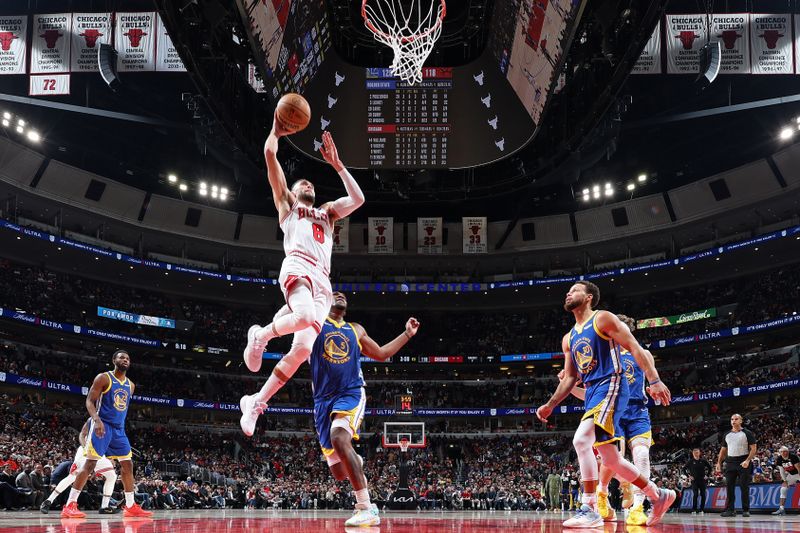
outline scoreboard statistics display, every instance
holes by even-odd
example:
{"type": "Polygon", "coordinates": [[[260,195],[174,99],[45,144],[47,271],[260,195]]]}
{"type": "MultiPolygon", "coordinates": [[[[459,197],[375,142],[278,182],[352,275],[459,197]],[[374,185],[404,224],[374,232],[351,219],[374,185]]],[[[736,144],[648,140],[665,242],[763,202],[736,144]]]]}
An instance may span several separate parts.
{"type": "Polygon", "coordinates": [[[413,395],[409,393],[404,393],[400,394],[397,394],[395,398],[395,408],[396,414],[401,415],[409,415],[413,414],[413,395]]]}
{"type": "Polygon", "coordinates": [[[300,92],[310,103],[312,114],[310,126],[286,139],[304,154],[322,161],[319,151],[324,130],[333,133],[341,158],[348,167],[376,169],[469,168],[504,159],[526,145],[534,136],[553,87],[565,46],[582,0],[520,0],[497,2],[492,16],[489,43],[480,58],[459,67],[423,67],[423,82],[412,85],[392,76],[388,68],[362,68],[343,61],[331,45],[329,21],[323,0],[265,0],[256,4],[250,0],[238,0],[265,85],[273,104],[287,91],[300,92]]]}

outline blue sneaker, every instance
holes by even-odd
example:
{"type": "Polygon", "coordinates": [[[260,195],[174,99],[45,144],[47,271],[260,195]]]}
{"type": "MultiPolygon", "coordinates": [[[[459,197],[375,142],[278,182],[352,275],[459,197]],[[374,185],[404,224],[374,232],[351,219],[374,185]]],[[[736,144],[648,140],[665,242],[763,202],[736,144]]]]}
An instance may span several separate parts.
{"type": "Polygon", "coordinates": [[[579,511],[571,518],[563,522],[563,527],[578,528],[588,528],[603,527],[604,522],[601,516],[588,505],[582,505],[579,511]]]}

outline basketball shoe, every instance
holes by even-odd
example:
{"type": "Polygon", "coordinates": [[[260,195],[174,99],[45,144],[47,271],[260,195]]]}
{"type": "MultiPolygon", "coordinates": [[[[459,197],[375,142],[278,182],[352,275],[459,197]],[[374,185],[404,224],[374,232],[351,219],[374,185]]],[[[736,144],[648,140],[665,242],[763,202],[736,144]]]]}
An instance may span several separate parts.
{"type": "Polygon", "coordinates": [[[659,494],[659,498],[654,502],[650,502],[653,503],[650,517],[646,520],[646,525],[650,526],[658,524],[661,520],[664,514],[665,515],[676,498],[676,494],[674,491],[667,489],[660,489],[659,494]]]}
{"type": "Polygon", "coordinates": [[[359,527],[376,526],[380,524],[379,511],[376,504],[372,503],[368,509],[356,509],[353,514],[345,523],[345,527],[359,527]]]}
{"type": "Polygon", "coordinates": [[[123,517],[141,517],[143,518],[148,517],[152,517],[153,513],[142,509],[139,504],[133,503],[135,504],[129,507],[124,507],[123,517]]]}
{"type": "Polygon", "coordinates": [[[581,507],[573,517],[563,522],[563,527],[578,528],[592,528],[603,527],[603,520],[601,516],[590,507],[587,505],[582,505],[581,507]]]}
{"type": "Polygon", "coordinates": [[[254,395],[243,395],[240,400],[240,409],[242,413],[240,420],[240,425],[244,434],[249,437],[253,435],[258,417],[267,407],[267,403],[257,401],[254,395]]]}
{"type": "Polygon", "coordinates": [[[243,359],[248,369],[252,372],[258,372],[261,367],[263,359],[263,353],[270,339],[271,338],[261,339],[258,337],[257,333],[262,327],[256,324],[250,327],[247,334],[247,345],[243,353],[243,359]]]}
{"type": "Polygon", "coordinates": [[[61,518],[85,518],[86,514],[80,511],[77,506],[77,502],[73,501],[64,506],[61,513],[61,518]]]}
{"type": "Polygon", "coordinates": [[[644,512],[642,503],[633,507],[629,512],[629,514],[626,520],[626,524],[630,526],[645,526],[648,518],[644,512]]]}
{"type": "Polygon", "coordinates": [[[605,521],[616,521],[616,513],[614,509],[609,504],[608,497],[608,493],[598,492],[597,495],[597,504],[598,512],[601,518],[605,521]]]}

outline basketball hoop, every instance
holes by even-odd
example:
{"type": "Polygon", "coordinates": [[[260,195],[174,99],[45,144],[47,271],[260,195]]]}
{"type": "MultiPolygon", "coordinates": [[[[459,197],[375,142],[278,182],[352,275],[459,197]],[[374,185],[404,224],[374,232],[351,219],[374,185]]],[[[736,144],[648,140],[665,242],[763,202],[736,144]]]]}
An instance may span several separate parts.
{"type": "Polygon", "coordinates": [[[395,54],[390,69],[394,75],[413,85],[422,80],[422,67],[441,33],[446,10],[446,0],[412,0],[408,3],[408,13],[403,6],[403,0],[362,0],[362,17],[368,30],[372,32],[376,40],[391,48],[395,54]],[[427,2],[430,4],[426,15],[422,4],[427,2]],[[439,9],[433,9],[437,3],[439,9]]]}
{"type": "Polygon", "coordinates": [[[410,443],[409,439],[403,438],[399,440],[399,446],[401,450],[403,453],[407,452],[410,445],[410,443]]]}

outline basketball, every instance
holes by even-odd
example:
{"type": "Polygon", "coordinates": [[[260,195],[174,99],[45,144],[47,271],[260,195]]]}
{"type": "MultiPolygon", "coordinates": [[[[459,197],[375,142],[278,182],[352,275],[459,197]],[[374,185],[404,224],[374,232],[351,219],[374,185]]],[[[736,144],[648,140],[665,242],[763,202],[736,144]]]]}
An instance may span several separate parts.
{"type": "Polygon", "coordinates": [[[311,112],[310,105],[304,97],[296,93],[287,93],[281,97],[277,105],[277,118],[284,127],[293,133],[305,129],[309,124],[311,117],[311,112]]]}

